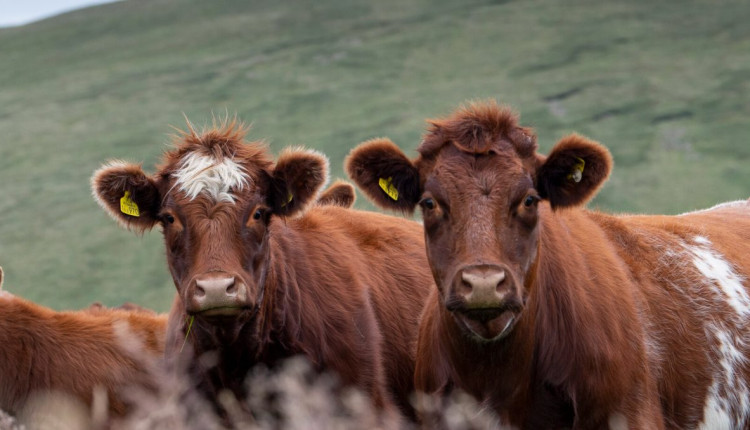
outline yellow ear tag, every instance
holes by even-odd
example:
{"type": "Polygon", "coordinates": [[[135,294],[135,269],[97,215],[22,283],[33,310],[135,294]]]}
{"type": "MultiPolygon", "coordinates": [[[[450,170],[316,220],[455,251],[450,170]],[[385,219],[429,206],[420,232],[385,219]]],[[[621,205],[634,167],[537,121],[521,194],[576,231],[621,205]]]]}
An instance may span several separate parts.
{"type": "Polygon", "coordinates": [[[120,200],[120,208],[122,213],[135,217],[139,217],[140,213],[137,205],[130,197],[130,192],[126,191],[124,195],[120,200]]]}
{"type": "Polygon", "coordinates": [[[399,193],[395,186],[393,186],[392,177],[386,178],[388,179],[383,178],[379,178],[379,186],[389,197],[395,201],[398,201],[399,193]]]}
{"type": "Polygon", "coordinates": [[[576,157],[577,163],[573,166],[573,170],[567,177],[568,180],[572,180],[573,182],[578,183],[582,180],[582,176],[585,166],[585,162],[583,159],[576,157]]]}
{"type": "Polygon", "coordinates": [[[290,191],[286,202],[281,205],[282,208],[289,204],[293,199],[293,195],[290,191]]]}

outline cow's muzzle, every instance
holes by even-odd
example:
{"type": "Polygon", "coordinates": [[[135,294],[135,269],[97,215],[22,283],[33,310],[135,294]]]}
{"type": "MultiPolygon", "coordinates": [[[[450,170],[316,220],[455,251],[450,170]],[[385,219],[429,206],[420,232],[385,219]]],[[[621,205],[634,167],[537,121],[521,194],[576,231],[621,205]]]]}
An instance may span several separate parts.
{"type": "Polygon", "coordinates": [[[248,308],[254,308],[254,304],[248,303],[248,288],[240,279],[227,273],[219,272],[213,272],[195,277],[188,289],[186,296],[186,309],[189,314],[199,314],[203,316],[231,316],[236,315],[248,308]]]}
{"type": "Polygon", "coordinates": [[[459,325],[481,340],[492,341],[504,338],[511,332],[523,308],[522,302],[514,281],[507,269],[501,266],[484,264],[464,267],[456,275],[446,301],[446,308],[453,313],[459,325]]]}

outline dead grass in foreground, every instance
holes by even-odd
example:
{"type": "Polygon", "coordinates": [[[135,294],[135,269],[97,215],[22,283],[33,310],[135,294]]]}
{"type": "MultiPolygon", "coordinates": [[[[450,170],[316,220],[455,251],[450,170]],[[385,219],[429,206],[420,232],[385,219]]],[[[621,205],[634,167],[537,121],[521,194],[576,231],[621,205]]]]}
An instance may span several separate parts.
{"type": "MultiPolygon", "coordinates": [[[[121,418],[108,417],[104,406],[95,400],[93,410],[83,407],[78,401],[60,393],[47,393],[34,397],[33,404],[16,418],[0,411],[0,430],[98,430],[102,429],[123,430],[263,430],[280,429],[299,430],[414,429],[415,425],[395,422],[378,414],[372,407],[367,397],[356,389],[339,387],[334,376],[316,373],[304,359],[296,358],[286,361],[275,371],[260,367],[254,370],[247,380],[249,396],[242,403],[229,393],[222,394],[220,402],[227,412],[227,417],[223,420],[191,385],[183,372],[169,372],[161,364],[153,365],[150,371],[154,384],[149,387],[130,387],[122,393],[132,408],[129,414],[121,418]]],[[[420,410],[438,418],[447,429],[466,430],[499,428],[493,415],[479,407],[470,396],[457,394],[439,408],[436,402],[423,401],[420,410]]]]}

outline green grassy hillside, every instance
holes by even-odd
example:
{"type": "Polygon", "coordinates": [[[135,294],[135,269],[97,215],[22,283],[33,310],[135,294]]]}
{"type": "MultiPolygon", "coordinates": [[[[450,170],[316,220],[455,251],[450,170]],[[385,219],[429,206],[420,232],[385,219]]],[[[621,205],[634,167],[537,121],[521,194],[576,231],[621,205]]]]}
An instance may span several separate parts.
{"type": "Polygon", "coordinates": [[[410,151],[418,144],[425,118],[445,115],[466,99],[493,97],[518,109],[524,124],[535,127],[544,151],[565,134],[576,130],[609,146],[617,163],[612,178],[592,205],[615,211],[676,213],[750,196],[750,6],[741,1],[700,1],[560,2],[553,0],[501,1],[356,0],[266,1],[131,0],[82,10],[18,28],[0,29],[0,263],[7,273],[6,289],[55,308],[76,308],[98,299],[110,305],[127,300],[166,310],[175,291],[165,265],[160,235],[157,230],[140,237],[119,229],[90,197],[89,175],[107,158],[126,158],[151,167],[167,143],[171,125],[181,126],[183,113],[200,125],[214,114],[235,113],[254,124],[251,138],[268,138],[275,152],[289,144],[315,147],[331,156],[333,176],[342,176],[342,159],[360,141],[385,134],[410,151]]]}

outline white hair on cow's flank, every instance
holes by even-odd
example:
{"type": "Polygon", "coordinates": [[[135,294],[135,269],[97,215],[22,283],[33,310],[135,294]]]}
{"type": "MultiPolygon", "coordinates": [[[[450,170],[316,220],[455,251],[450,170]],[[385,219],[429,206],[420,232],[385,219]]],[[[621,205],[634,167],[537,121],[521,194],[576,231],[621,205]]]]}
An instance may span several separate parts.
{"type": "Polygon", "coordinates": [[[218,202],[223,201],[234,203],[233,191],[242,191],[244,187],[250,185],[251,179],[243,167],[229,158],[225,158],[220,162],[209,156],[197,153],[189,153],[181,161],[178,169],[173,175],[176,179],[175,185],[191,200],[195,199],[201,193],[206,194],[218,202]]]}
{"type": "Polygon", "coordinates": [[[741,374],[742,368],[747,366],[747,358],[740,349],[746,347],[745,342],[735,333],[712,324],[706,326],[707,335],[714,335],[718,345],[715,352],[720,366],[719,371],[715,374],[704,405],[703,418],[699,428],[708,430],[719,429],[735,429],[746,428],[750,411],[750,391],[741,374]]]}
{"type": "Polygon", "coordinates": [[[746,288],[743,284],[744,279],[739,275],[734,270],[724,257],[710,247],[711,243],[708,239],[702,236],[697,236],[693,239],[697,245],[693,246],[687,246],[687,250],[693,256],[692,261],[695,266],[703,276],[721,289],[726,297],[727,302],[735,311],[741,320],[745,320],[750,314],[750,300],[746,288]]]}
{"type": "Polygon", "coordinates": [[[750,326],[750,299],[745,284],[747,280],[739,275],[723,255],[714,249],[710,240],[703,236],[695,236],[692,243],[683,245],[693,265],[703,277],[703,284],[713,291],[717,300],[724,300],[733,313],[725,318],[719,318],[717,313],[707,311],[705,327],[706,337],[714,342],[711,360],[717,364],[714,371],[712,384],[704,403],[703,419],[698,428],[705,429],[745,429],[750,422],[750,388],[744,379],[742,374],[748,371],[748,344],[743,337],[750,326]]]}
{"type": "Polygon", "coordinates": [[[729,414],[724,399],[718,396],[718,384],[715,380],[709,391],[709,395],[706,401],[703,413],[703,419],[698,428],[702,430],[729,430],[734,428],[733,424],[733,420],[729,414]]]}

